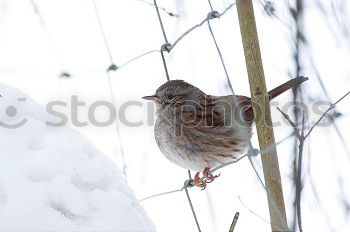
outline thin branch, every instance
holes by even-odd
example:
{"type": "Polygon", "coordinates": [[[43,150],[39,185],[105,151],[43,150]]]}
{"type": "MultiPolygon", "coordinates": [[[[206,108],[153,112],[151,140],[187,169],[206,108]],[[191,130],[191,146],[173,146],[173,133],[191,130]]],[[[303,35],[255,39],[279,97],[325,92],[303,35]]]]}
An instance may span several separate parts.
{"type": "Polygon", "coordinates": [[[276,10],[275,5],[272,1],[262,0],[258,0],[258,1],[263,8],[264,12],[269,16],[271,17],[271,16],[275,18],[276,19],[290,31],[292,31],[292,26],[284,20],[278,15],[276,14],[276,10]]]}
{"type": "Polygon", "coordinates": [[[295,199],[296,203],[296,208],[298,225],[300,232],[302,232],[302,226],[301,207],[301,200],[302,182],[301,178],[302,166],[303,151],[305,139],[304,134],[304,127],[305,113],[303,110],[302,119],[302,124],[301,135],[300,135],[302,139],[300,141],[298,152],[297,172],[296,177],[296,195],[295,199]]]}
{"type": "Polygon", "coordinates": [[[237,222],[240,214],[238,213],[240,212],[236,212],[234,218],[230,227],[229,232],[233,232],[237,222]]]}
{"type": "MultiPolygon", "coordinates": [[[[299,76],[301,71],[301,52],[302,54],[301,46],[305,44],[305,39],[303,31],[303,15],[304,9],[302,0],[295,0],[295,6],[289,6],[289,10],[294,22],[294,27],[295,27],[293,39],[295,50],[293,56],[295,64],[295,76],[299,76]]],[[[298,201],[299,192],[300,194],[299,187],[299,178],[298,174],[299,170],[298,158],[300,153],[300,146],[303,142],[303,138],[300,136],[295,140],[294,144],[294,148],[293,154],[295,154],[293,162],[293,169],[295,188],[295,196],[293,220],[293,226],[292,230],[295,231],[297,223],[299,226],[299,230],[302,231],[300,219],[301,219],[297,205],[300,205],[300,198],[298,201]]],[[[299,122],[300,114],[300,109],[296,106],[293,107],[294,119],[297,122],[299,122]]],[[[293,88],[293,99],[295,102],[297,101],[299,92],[297,91],[300,87],[295,87],[297,88],[293,88]]]]}
{"type": "Polygon", "coordinates": [[[284,117],[290,124],[293,128],[294,132],[297,137],[299,141],[302,141],[302,136],[299,134],[297,126],[295,124],[287,114],[282,111],[278,106],[277,108],[284,117]]]}
{"type": "Polygon", "coordinates": [[[330,110],[334,109],[337,104],[350,94],[350,91],[348,92],[334,103],[330,105],[330,106],[322,115],[317,121],[310,129],[309,131],[304,138],[306,138],[310,135],[313,130],[322,120],[327,114],[330,110]]]}
{"type": "MultiPolygon", "coordinates": [[[[326,97],[329,102],[331,101],[331,99],[327,90],[325,87],[325,86],[321,77],[321,75],[318,71],[314,62],[314,60],[310,53],[312,52],[308,51],[307,53],[309,57],[309,60],[314,71],[318,81],[326,97]]],[[[336,122],[334,120],[332,124],[341,143],[345,151],[348,155],[348,159],[350,156],[350,152],[347,144],[344,139],[340,130],[336,122]]]]}

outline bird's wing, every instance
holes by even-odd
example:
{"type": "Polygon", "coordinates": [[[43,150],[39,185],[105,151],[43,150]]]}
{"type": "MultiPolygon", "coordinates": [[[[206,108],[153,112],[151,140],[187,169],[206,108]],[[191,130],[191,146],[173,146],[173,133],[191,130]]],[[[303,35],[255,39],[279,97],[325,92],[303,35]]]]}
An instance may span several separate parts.
{"type": "Polygon", "coordinates": [[[224,125],[232,125],[232,119],[235,123],[239,123],[241,125],[251,125],[254,118],[251,102],[251,99],[248,97],[240,95],[235,95],[235,100],[231,94],[227,96],[211,96],[214,100],[214,107],[213,112],[222,116],[225,121],[224,125]],[[229,124],[225,123],[228,122],[229,124]]]}
{"type": "MultiPolygon", "coordinates": [[[[236,120],[236,116],[233,114],[235,107],[232,96],[215,97],[213,96],[207,96],[201,103],[191,110],[185,111],[182,112],[182,140],[183,144],[191,144],[191,148],[194,149],[196,154],[202,154],[207,156],[214,151],[215,156],[210,155],[210,159],[216,159],[219,157],[220,160],[234,156],[242,151],[247,144],[243,130],[248,130],[248,134],[250,134],[250,123],[247,128],[247,125],[243,119],[242,124],[237,124],[236,120]]],[[[250,98],[243,96],[237,96],[237,101],[243,106],[240,108],[250,108],[250,98]]]]}

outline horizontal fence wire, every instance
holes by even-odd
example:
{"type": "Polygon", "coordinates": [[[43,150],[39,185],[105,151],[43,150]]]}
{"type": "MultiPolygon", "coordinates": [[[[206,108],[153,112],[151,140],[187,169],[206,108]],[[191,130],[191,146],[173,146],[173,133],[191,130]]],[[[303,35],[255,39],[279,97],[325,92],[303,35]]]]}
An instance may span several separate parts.
{"type": "MultiPolygon", "coordinates": [[[[231,91],[233,100],[235,105],[238,105],[238,101],[235,95],[223,58],[222,54],[210,25],[210,20],[213,19],[218,18],[222,15],[226,13],[230,8],[236,4],[236,2],[227,7],[224,12],[220,14],[216,11],[214,11],[210,0],[208,0],[209,5],[211,10],[207,15],[207,16],[201,23],[196,25],[188,30],[183,34],[179,38],[179,39],[175,41],[174,45],[169,44],[162,21],[160,14],[158,9],[156,0],[154,0],[154,5],[156,9],[157,14],[159,23],[162,31],[165,43],[161,47],[161,55],[164,68],[168,82],[170,80],[168,71],[163,51],[167,51],[169,53],[174,46],[182,39],[192,31],[196,28],[201,27],[206,21],[208,24],[208,26],[211,36],[212,37],[217,51],[225,73],[226,77],[227,83],[231,91]]],[[[184,185],[186,193],[191,209],[193,216],[197,226],[198,231],[201,231],[192,202],[188,193],[187,187],[188,186],[184,185]]],[[[244,130],[244,136],[247,140],[250,148],[249,151],[254,151],[251,141],[251,139],[246,130],[244,130]]],[[[259,175],[254,166],[252,161],[250,160],[253,168],[262,185],[265,187],[259,175]]],[[[201,180],[202,182],[204,177],[203,176],[201,180]]],[[[193,180],[188,180],[191,181],[193,180]]]]}
{"type": "MultiPolygon", "coordinates": [[[[30,0],[36,13],[38,14],[39,20],[43,28],[48,35],[48,40],[54,51],[58,62],[63,71],[62,60],[58,53],[56,48],[51,38],[48,33],[45,23],[41,15],[37,5],[34,0],[30,0]]],[[[211,20],[207,17],[200,22],[200,23],[193,26],[180,35],[174,42],[173,44],[168,43],[164,50],[169,52],[183,39],[193,31],[197,28],[201,27],[206,21],[211,20]]],[[[162,48],[160,49],[154,49],[140,54],[132,58],[117,66],[109,66],[113,67],[108,70],[114,69],[113,72],[121,69],[141,58],[150,54],[158,52],[162,53],[162,48]]],[[[108,55],[108,57],[112,64],[114,64],[114,59],[108,43],[106,35],[104,30],[102,26],[102,22],[100,16],[96,16],[97,18],[100,29],[103,39],[108,55]]],[[[218,15],[221,17],[230,9],[237,3],[235,2],[226,7],[224,11],[218,15]]],[[[95,0],[92,0],[94,7],[95,12],[98,11],[95,0]]],[[[106,70],[101,70],[98,72],[103,72],[106,70]]],[[[162,8],[157,7],[160,9],[162,8]]],[[[86,71],[81,71],[84,72],[86,71]]]]}
{"type": "MultiPolygon", "coordinates": [[[[237,163],[243,159],[250,156],[264,155],[268,153],[282,143],[293,136],[295,134],[293,133],[292,133],[277,143],[269,146],[269,147],[262,151],[261,151],[257,149],[250,150],[244,155],[234,160],[220,165],[210,170],[209,173],[213,173],[223,168],[237,163]]],[[[174,190],[160,193],[148,196],[144,198],[141,198],[140,201],[144,201],[156,197],[170,194],[182,191],[187,187],[184,186],[190,187],[194,186],[193,185],[193,180],[191,177],[190,179],[186,180],[184,185],[181,189],[174,190]]],[[[204,180],[203,176],[200,180],[200,182],[204,180]]]]}
{"type": "MultiPolygon", "coordinates": [[[[191,27],[179,36],[171,45],[170,51],[171,50],[183,39],[193,31],[198,28],[202,26],[206,22],[213,18],[211,18],[207,15],[201,22],[191,27]]],[[[227,13],[232,7],[236,5],[236,2],[235,2],[226,7],[225,9],[222,13],[218,13],[218,15],[216,16],[220,17],[227,13]]]]}
{"type": "MultiPolygon", "coordinates": [[[[267,148],[261,151],[257,149],[250,150],[244,155],[237,159],[223,164],[211,169],[209,173],[213,174],[215,172],[227,166],[237,163],[243,159],[250,156],[265,155],[271,151],[273,149],[295,135],[295,133],[293,132],[275,144],[271,145],[267,148]]],[[[349,95],[350,95],[350,91],[349,91],[340,98],[334,103],[326,110],[309,130],[304,137],[309,137],[311,133],[318,124],[326,117],[327,113],[333,109],[339,102],[343,100],[349,95]]],[[[184,190],[185,186],[180,189],[166,192],[149,196],[142,199],[140,200],[142,201],[153,198],[159,196],[165,195],[184,190]]],[[[194,181],[191,179],[187,180],[190,181],[194,181]]]]}

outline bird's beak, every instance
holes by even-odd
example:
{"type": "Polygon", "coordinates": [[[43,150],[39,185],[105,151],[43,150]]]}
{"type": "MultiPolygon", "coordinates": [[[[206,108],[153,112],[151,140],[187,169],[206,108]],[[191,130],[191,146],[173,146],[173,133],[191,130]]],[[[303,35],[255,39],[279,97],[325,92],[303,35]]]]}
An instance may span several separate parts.
{"type": "Polygon", "coordinates": [[[156,95],[152,95],[150,96],[146,96],[142,97],[143,99],[155,101],[159,102],[160,100],[160,98],[156,95]]]}

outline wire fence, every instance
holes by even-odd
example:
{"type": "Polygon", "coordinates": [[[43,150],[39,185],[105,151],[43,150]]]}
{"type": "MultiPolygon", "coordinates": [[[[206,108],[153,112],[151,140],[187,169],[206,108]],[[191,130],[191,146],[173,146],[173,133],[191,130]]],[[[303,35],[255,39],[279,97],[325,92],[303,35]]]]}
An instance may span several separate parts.
{"type": "MultiPolygon", "coordinates": [[[[160,10],[169,15],[178,17],[178,15],[168,11],[164,7],[159,7],[156,0],[153,0],[153,4],[142,0],[138,0],[154,7],[156,11],[157,17],[164,41],[159,50],[155,49],[142,53],[118,65],[115,61],[105,32],[98,8],[96,4],[95,0],[91,0],[105,48],[110,64],[104,71],[106,74],[107,82],[113,106],[117,108],[117,100],[113,86],[113,78],[111,72],[115,72],[140,59],[150,54],[156,53],[160,53],[166,79],[168,82],[170,79],[170,74],[167,65],[167,61],[164,53],[169,53],[185,38],[196,29],[206,24],[210,35],[213,40],[214,45],[217,51],[219,59],[226,77],[226,82],[232,94],[234,103],[238,103],[224,60],[220,47],[216,39],[215,34],[211,25],[211,20],[218,19],[224,15],[237,4],[237,1],[230,4],[220,13],[215,11],[215,7],[210,0],[208,0],[209,11],[205,18],[181,34],[171,44],[168,40],[166,32],[166,27],[163,23],[160,10]]],[[[303,140],[309,137],[311,133],[315,128],[337,104],[350,94],[350,92],[348,92],[329,107],[308,131],[303,131],[302,135],[298,134],[298,130],[288,115],[281,111],[281,114],[290,122],[294,132],[275,144],[270,145],[266,150],[260,150],[253,147],[250,137],[246,134],[247,141],[249,141],[249,149],[247,153],[239,158],[230,162],[217,166],[208,172],[212,174],[225,167],[239,162],[245,158],[249,158],[253,169],[257,176],[261,185],[265,188],[264,184],[253,164],[251,157],[259,155],[262,156],[270,152],[285,141],[292,137],[302,136],[303,140]]],[[[143,201],[179,192],[185,191],[187,201],[191,210],[192,215],[198,231],[202,230],[196,212],[195,207],[192,202],[188,189],[194,186],[194,182],[189,171],[189,177],[181,188],[156,194],[140,199],[140,201],[143,201]]],[[[43,17],[40,12],[37,4],[34,0],[30,0],[35,12],[39,19],[40,24],[47,36],[49,43],[53,50],[58,63],[61,69],[60,77],[69,77],[72,75],[69,72],[65,71],[62,60],[50,35],[43,17]]],[[[293,30],[291,25],[279,17],[274,6],[271,1],[262,0],[258,0],[264,10],[268,15],[272,16],[288,28],[288,30],[293,30]]],[[[119,154],[123,165],[123,174],[127,178],[127,168],[118,121],[116,119],[115,126],[116,134],[118,141],[119,154]]],[[[233,231],[238,219],[239,214],[237,211],[231,225],[230,231],[233,231]]],[[[324,92],[329,100],[329,96],[320,78],[318,78],[324,92]]],[[[203,181],[204,177],[200,179],[203,181]]],[[[337,128],[336,124],[333,125],[337,128]]]]}
{"type": "MultiPolygon", "coordinates": [[[[117,102],[113,86],[110,72],[115,71],[117,71],[118,67],[115,62],[112,55],[110,48],[103,26],[99,11],[97,6],[95,0],[92,0],[92,2],[95,13],[103,40],[108,57],[109,57],[110,63],[109,67],[106,70],[106,76],[111,99],[114,108],[117,109],[117,102]]],[[[115,129],[118,143],[119,155],[121,160],[122,166],[122,171],[126,181],[127,179],[127,167],[124,152],[122,140],[118,123],[118,120],[115,120],[115,129]]],[[[138,58],[142,57],[142,55],[141,54],[138,58]]]]}
{"type": "MultiPolygon", "coordinates": [[[[178,37],[173,44],[169,44],[166,34],[164,25],[158,9],[156,0],[153,0],[156,10],[159,23],[165,43],[162,45],[160,50],[163,64],[167,80],[168,81],[170,80],[169,73],[163,52],[171,52],[176,45],[190,33],[197,28],[202,27],[207,21],[208,29],[209,31],[214,43],[224,70],[228,86],[231,91],[235,105],[238,102],[235,96],[228,72],[222,54],[210,23],[210,20],[218,18],[222,16],[238,2],[235,2],[229,5],[221,14],[215,11],[210,0],[208,0],[210,11],[204,19],[199,23],[193,26],[178,37]]],[[[266,189],[263,182],[253,164],[251,158],[252,156],[268,154],[272,150],[276,148],[276,146],[282,143],[290,137],[299,135],[295,130],[291,135],[287,136],[286,138],[275,144],[270,145],[267,149],[261,151],[253,147],[250,138],[247,133],[246,136],[249,142],[249,149],[248,153],[233,161],[217,166],[208,172],[212,174],[216,171],[224,167],[239,162],[242,158],[248,157],[261,185],[266,189]]],[[[195,223],[196,223],[198,231],[201,231],[197,216],[188,192],[188,187],[193,187],[193,180],[191,177],[185,181],[184,186],[180,189],[157,194],[141,199],[141,201],[178,192],[185,190],[195,223]]],[[[283,21],[275,12],[275,9],[270,1],[258,1],[263,5],[264,9],[268,14],[273,16],[285,25],[290,30],[292,30],[291,26],[283,21]]],[[[317,124],[318,125],[328,112],[334,108],[337,103],[346,97],[350,93],[347,93],[335,103],[330,106],[313,126],[309,130],[304,136],[304,126],[301,130],[305,140],[310,134],[317,124]]],[[[239,216],[235,216],[231,226],[230,230],[232,232],[239,216]]],[[[274,203],[273,207],[277,210],[277,207],[274,203]]],[[[204,177],[200,180],[203,181],[204,177]]]]}
{"type": "MultiPolygon", "coordinates": [[[[216,11],[214,11],[210,0],[208,0],[209,6],[211,11],[208,13],[206,18],[200,23],[192,27],[183,34],[175,41],[174,45],[169,44],[165,31],[165,29],[158,9],[156,0],[154,0],[154,6],[155,6],[159,22],[163,35],[165,42],[161,47],[162,59],[166,75],[168,81],[170,80],[165,59],[163,53],[165,51],[170,52],[173,47],[182,39],[192,31],[197,28],[203,25],[207,21],[208,29],[209,31],[214,43],[220,59],[226,78],[227,83],[232,94],[234,104],[238,106],[238,101],[235,95],[230,79],[223,57],[220,49],[212,29],[210,24],[210,20],[218,18],[225,14],[228,10],[236,4],[236,2],[230,5],[220,14],[216,11]]],[[[186,180],[183,189],[185,189],[188,201],[191,208],[192,214],[195,222],[197,226],[198,231],[201,231],[195,211],[188,192],[186,183],[194,183],[191,179],[187,181],[186,180]]],[[[252,145],[250,136],[249,136],[247,131],[244,131],[244,135],[246,139],[249,143],[249,151],[246,156],[252,155],[251,154],[252,151],[254,153],[257,149],[254,149],[252,145]]],[[[265,187],[252,162],[251,163],[253,168],[259,179],[261,184],[265,187]]],[[[230,163],[238,162],[240,159],[237,160],[230,163]]],[[[217,167],[216,170],[220,169],[222,167],[217,167]]],[[[212,170],[209,172],[211,173],[214,171],[212,170]]],[[[204,177],[200,180],[203,181],[204,177]]],[[[241,157],[241,158],[245,157],[245,156],[241,157]]]]}
{"type": "Polygon", "coordinates": [[[56,59],[58,65],[60,69],[60,74],[58,75],[62,78],[67,78],[71,77],[71,74],[67,71],[65,70],[62,58],[60,54],[57,49],[56,45],[54,42],[45,22],[44,18],[42,15],[40,10],[39,9],[38,4],[34,1],[36,0],[30,0],[30,4],[32,5],[34,11],[38,18],[40,25],[42,28],[45,34],[49,44],[50,45],[56,59]]]}

